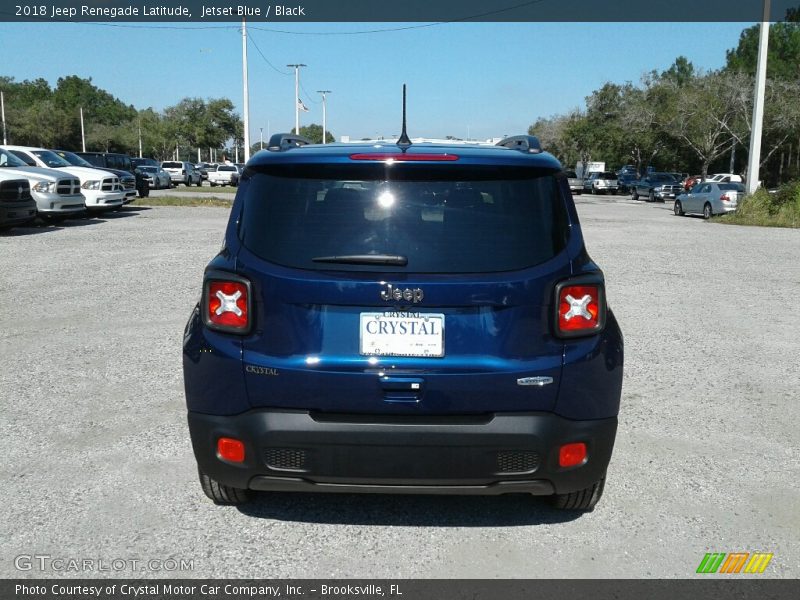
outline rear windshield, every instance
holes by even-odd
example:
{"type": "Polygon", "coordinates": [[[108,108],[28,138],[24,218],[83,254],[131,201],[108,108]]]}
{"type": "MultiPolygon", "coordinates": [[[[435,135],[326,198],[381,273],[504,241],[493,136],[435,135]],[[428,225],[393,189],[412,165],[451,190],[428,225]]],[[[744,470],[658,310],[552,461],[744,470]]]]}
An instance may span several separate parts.
{"type": "Polygon", "coordinates": [[[285,266],[314,270],[391,271],[426,273],[496,272],[522,269],[545,262],[560,252],[566,244],[566,218],[557,180],[552,172],[536,173],[529,169],[433,168],[416,165],[405,170],[396,167],[387,179],[388,170],[381,166],[347,168],[338,165],[333,170],[318,166],[309,173],[307,167],[288,167],[251,171],[239,230],[243,244],[261,258],[285,266]],[[354,256],[395,257],[395,261],[366,264],[354,256]],[[325,176],[324,170],[331,170],[331,176],[325,176]]]}
{"type": "Polygon", "coordinates": [[[611,180],[615,180],[618,178],[617,177],[616,173],[612,172],[601,172],[599,176],[600,179],[611,180]]]}
{"type": "Polygon", "coordinates": [[[161,166],[165,169],[169,168],[176,169],[183,169],[183,163],[179,162],[163,162],[161,166]]]}
{"type": "Polygon", "coordinates": [[[725,191],[731,191],[744,192],[744,185],[740,183],[722,183],[718,185],[719,189],[725,191]]]}
{"type": "Polygon", "coordinates": [[[564,174],[567,178],[577,178],[577,176],[576,172],[572,171],[565,171],[564,174]]]}

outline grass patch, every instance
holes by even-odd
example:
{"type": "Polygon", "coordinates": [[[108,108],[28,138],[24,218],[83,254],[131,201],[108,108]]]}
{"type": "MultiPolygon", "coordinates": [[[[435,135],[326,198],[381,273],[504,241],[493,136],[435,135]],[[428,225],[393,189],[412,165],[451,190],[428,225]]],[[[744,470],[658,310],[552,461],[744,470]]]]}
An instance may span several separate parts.
{"type": "Polygon", "coordinates": [[[735,213],[730,213],[715,219],[717,222],[729,224],[775,227],[800,228],[800,181],[794,181],[782,185],[774,195],[761,188],[755,194],[746,197],[740,203],[735,213]]]}
{"type": "Polygon", "coordinates": [[[202,187],[193,186],[185,187],[187,186],[179,185],[181,186],[176,186],[170,189],[170,191],[190,194],[193,193],[236,193],[238,187],[228,186],[217,186],[213,187],[209,186],[200,186],[202,187]]]}
{"type": "Polygon", "coordinates": [[[164,197],[150,197],[137,200],[136,205],[147,206],[164,206],[213,207],[225,207],[230,208],[232,205],[232,201],[213,197],[209,198],[197,197],[182,197],[166,196],[164,197]]]}

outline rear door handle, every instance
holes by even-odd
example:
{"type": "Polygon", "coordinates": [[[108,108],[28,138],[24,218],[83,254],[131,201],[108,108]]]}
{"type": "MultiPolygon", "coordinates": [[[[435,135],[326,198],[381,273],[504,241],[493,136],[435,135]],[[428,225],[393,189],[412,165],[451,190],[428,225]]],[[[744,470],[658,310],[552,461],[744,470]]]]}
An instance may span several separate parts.
{"type": "Polygon", "coordinates": [[[385,376],[380,378],[380,383],[384,396],[384,401],[389,402],[395,402],[416,403],[420,401],[424,392],[424,379],[411,377],[393,377],[385,376]]]}

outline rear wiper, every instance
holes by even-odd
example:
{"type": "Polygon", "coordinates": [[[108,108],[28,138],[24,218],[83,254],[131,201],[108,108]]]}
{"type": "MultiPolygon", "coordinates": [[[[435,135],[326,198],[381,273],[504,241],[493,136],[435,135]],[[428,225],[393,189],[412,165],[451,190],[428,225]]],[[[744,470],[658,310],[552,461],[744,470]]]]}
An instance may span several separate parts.
{"type": "Polygon", "coordinates": [[[312,258],[313,262],[375,265],[406,266],[408,261],[407,257],[400,255],[370,254],[368,255],[352,255],[330,256],[324,256],[312,258]]]}

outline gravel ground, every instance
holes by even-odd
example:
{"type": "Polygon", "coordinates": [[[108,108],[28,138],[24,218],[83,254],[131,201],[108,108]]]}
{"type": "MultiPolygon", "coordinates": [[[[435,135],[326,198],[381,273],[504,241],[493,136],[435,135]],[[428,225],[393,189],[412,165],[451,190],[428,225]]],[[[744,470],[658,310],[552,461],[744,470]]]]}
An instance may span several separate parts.
{"type": "Polygon", "coordinates": [[[263,497],[244,510],[214,506],[199,489],[185,420],[180,353],[183,326],[198,295],[203,267],[220,245],[227,208],[132,207],[100,219],[67,222],[64,226],[21,228],[0,235],[0,413],[4,519],[0,523],[0,577],[114,575],[114,571],[18,571],[14,565],[17,555],[104,560],[193,559],[193,568],[178,572],[123,570],[116,575],[204,577],[691,577],[706,551],[775,553],[764,577],[800,577],[800,390],[798,306],[800,231],[726,226],[670,215],[669,207],[601,197],[577,200],[589,252],[606,271],[609,299],[626,337],[625,382],[617,443],[603,500],[593,513],[579,516],[553,511],[541,500],[524,497],[430,497],[288,494],[263,497]]]}

